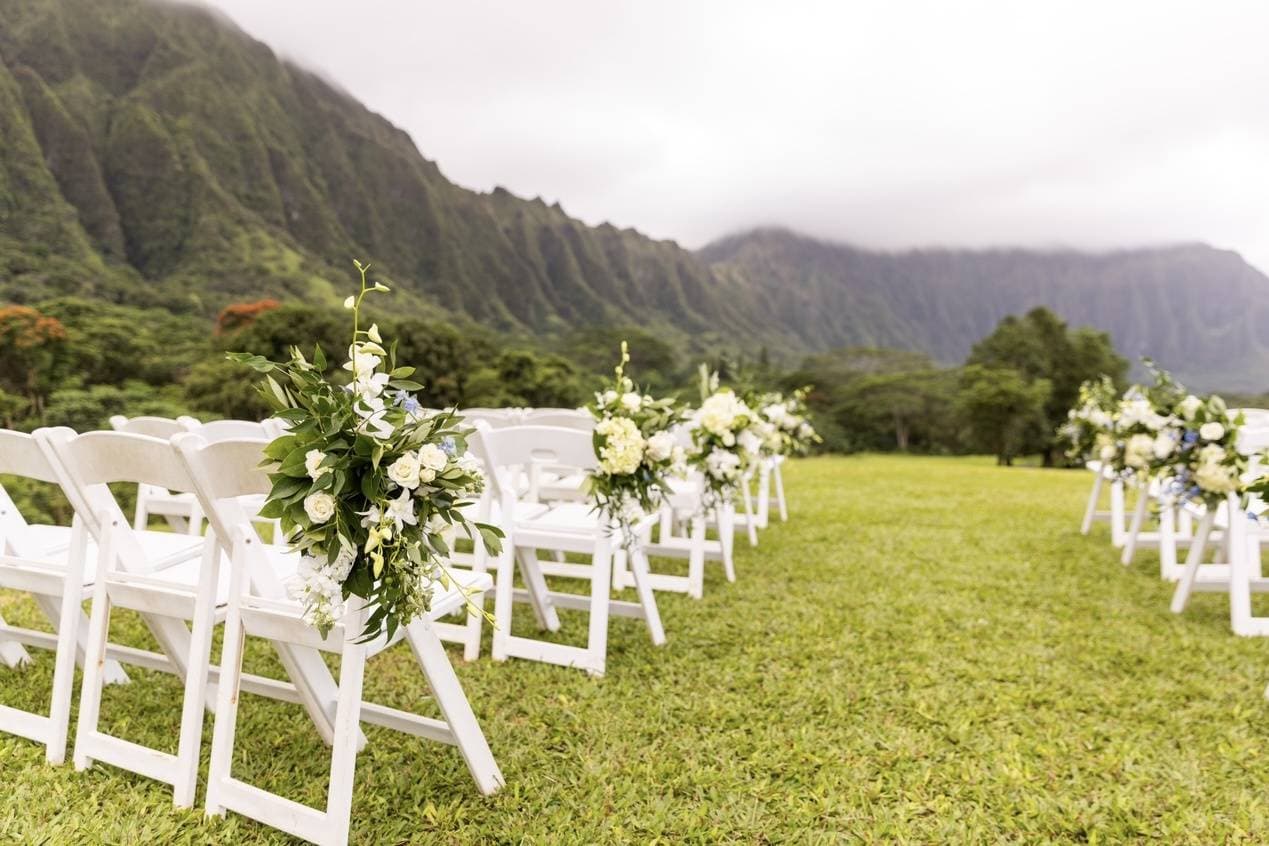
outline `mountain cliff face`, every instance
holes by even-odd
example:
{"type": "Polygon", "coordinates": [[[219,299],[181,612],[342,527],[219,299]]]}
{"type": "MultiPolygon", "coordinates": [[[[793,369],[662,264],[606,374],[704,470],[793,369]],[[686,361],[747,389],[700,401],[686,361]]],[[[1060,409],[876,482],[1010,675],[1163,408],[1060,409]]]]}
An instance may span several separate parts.
{"type": "Polygon", "coordinates": [[[664,332],[692,350],[768,348],[775,359],[790,362],[808,351],[849,344],[873,344],[927,351],[943,362],[956,362],[1002,315],[1048,304],[1071,322],[1105,328],[1128,355],[1149,354],[1200,386],[1261,389],[1269,382],[1269,281],[1234,254],[1197,246],[1097,254],[1014,250],[874,252],[767,229],[730,237],[694,253],[628,229],[585,225],[554,206],[498,190],[485,194],[457,187],[417,150],[407,134],[319,77],[294,66],[211,11],[154,0],[0,0],[0,300],[31,302],[67,293],[209,316],[229,302],[266,297],[336,304],[349,287],[352,258],[371,260],[394,285],[393,309],[408,314],[466,317],[511,333],[543,335],[579,326],[638,325],[664,332]]]}
{"type": "Polygon", "coordinates": [[[1090,325],[1110,332],[1119,350],[1131,357],[1151,356],[1197,387],[1259,390],[1269,384],[1269,279],[1234,253],[1199,245],[1093,253],[1070,251],[926,249],[897,252],[871,251],[802,237],[786,231],[766,229],[721,239],[698,252],[720,277],[757,293],[774,322],[799,328],[812,346],[859,344],[921,350],[946,363],[963,361],[973,343],[992,330],[999,318],[1044,304],[1074,325],[1090,325]]]}
{"type": "Polygon", "coordinates": [[[353,256],[369,259],[397,283],[409,311],[446,310],[506,329],[541,332],[580,324],[663,321],[687,333],[710,333],[721,327],[763,332],[688,251],[610,226],[588,227],[540,201],[524,201],[501,189],[484,195],[458,188],[417,151],[407,134],[310,72],[295,68],[208,10],[145,0],[0,0],[0,295],[25,301],[59,293],[85,293],[209,312],[230,300],[270,295],[336,302],[347,285],[353,256]]]}

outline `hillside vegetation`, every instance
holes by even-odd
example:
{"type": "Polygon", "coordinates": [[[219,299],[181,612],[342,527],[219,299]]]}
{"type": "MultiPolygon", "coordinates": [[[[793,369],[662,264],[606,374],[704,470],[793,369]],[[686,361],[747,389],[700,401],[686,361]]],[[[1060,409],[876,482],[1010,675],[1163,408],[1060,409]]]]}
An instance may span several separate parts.
{"type": "Polygon", "coordinates": [[[742,351],[791,366],[806,353],[847,346],[894,347],[924,352],[943,365],[960,361],[1000,318],[1046,304],[1069,322],[1108,331],[1128,356],[1148,354],[1197,387],[1263,390],[1269,357],[1269,280],[1233,253],[1196,245],[1090,254],[1072,251],[924,250],[888,253],[826,243],[777,230],[759,230],[722,239],[695,253],[612,225],[587,226],[556,205],[520,198],[501,188],[482,194],[453,185],[404,132],[320,76],[279,59],[272,50],[209,10],[154,0],[0,0],[0,299],[28,305],[64,296],[87,297],[199,317],[207,324],[225,305],[269,297],[316,306],[335,305],[353,257],[373,262],[399,293],[392,309],[403,317],[473,322],[520,339],[553,338],[572,329],[640,325],[694,355],[742,351]]]}

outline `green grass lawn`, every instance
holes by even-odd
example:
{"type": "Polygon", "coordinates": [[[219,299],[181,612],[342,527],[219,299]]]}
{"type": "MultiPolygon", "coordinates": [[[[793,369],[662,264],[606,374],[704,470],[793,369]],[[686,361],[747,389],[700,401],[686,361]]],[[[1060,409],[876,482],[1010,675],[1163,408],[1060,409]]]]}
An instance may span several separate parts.
{"type": "MultiPolygon", "coordinates": [[[[1126,841],[1146,838],[1203,844],[1269,837],[1269,705],[1260,697],[1269,675],[1269,643],[1230,635],[1224,596],[1198,595],[1185,617],[1173,616],[1151,552],[1128,570],[1120,566],[1103,524],[1087,539],[1078,533],[1088,473],[993,467],[989,460],[865,456],[795,461],[786,472],[792,520],[767,530],[757,550],[739,545],[737,584],[726,584],[717,565],[709,574],[704,601],[660,595],[670,644],[656,650],[638,622],[613,620],[607,678],[520,661],[497,665],[487,658],[457,669],[508,782],[500,795],[481,798],[454,749],[369,727],[371,744],[359,759],[352,839],[358,843],[717,843],[1126,841]]],[[[199,811],[173,810],[168,788],[103,765],[84,773],[45,765],[42,748],[0,735],[0,843],[287,843],[289,838],[239,817],[207,824],[199,811]]],[[[328,758],[300,708],[244,696],[237,772],[260,785],[310,803],[323,796],[328,758]]],[[[114,733],[174,749],[179,693],[175,679],[136,671],[136,683],[107,690],[102,724],[114,733]]],[[[388,704],[417,708],[427,691],[402,645],[370,664],[366,693],[388,704]]],[[[42,655],[24,672],[0,669],[0,702],[27,707],[46,703],[52,656],[42,655]]],[[[30,621],[29,608],[6,600],[4,615],[30,621]]],[[[143,643],[121,616],[115,638],[143,643]]],[[[251,669],[269,670],[268,651],[255,649],[251,669]]],[[[583,623],[572,614],[565,634],[579,634],[583,623]]]]}

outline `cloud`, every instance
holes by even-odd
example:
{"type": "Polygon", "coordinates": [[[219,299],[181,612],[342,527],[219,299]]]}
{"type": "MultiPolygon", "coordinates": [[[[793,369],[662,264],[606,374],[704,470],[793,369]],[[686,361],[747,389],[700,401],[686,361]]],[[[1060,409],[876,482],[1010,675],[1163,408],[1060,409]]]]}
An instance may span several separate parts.
{"type": "Polygon", "coordinates": [[[321,71],[406,130],[452,180],[480,191],[501,185],[523,196],[542,196],[589,222],[609,221],[695,246],[739,227],[776,222],[820,236],[875,246],[1053,244],[1098,248],[1199,240],[1228,247],[1269,269],[1269,111],[1262,106],[1269,75],[1262,48],[1269,6],[1252,2],[1070,2],[1062,4],[962,2],[827,3],[669,2],[590,3],[537,0],[531,3],[339,2],[335,0],[210,0],[248,32],[304,65],[321,71]]]}

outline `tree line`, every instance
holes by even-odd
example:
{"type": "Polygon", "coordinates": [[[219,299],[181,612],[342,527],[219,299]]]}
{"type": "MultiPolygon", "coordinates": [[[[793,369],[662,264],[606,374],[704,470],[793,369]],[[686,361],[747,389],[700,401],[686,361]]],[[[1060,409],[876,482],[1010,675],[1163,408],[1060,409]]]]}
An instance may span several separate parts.
{"type": "MultiPolygon", "coordinates": [[[[772,365],[765,350],[752,357],[718,354],[704,357],[723,379],[742,390],[789,390],[810,384],[809,404],[828,451],[893,450],[944,454],[987,452],[1006,465],[1023,455],[1040,455],[1046,465],[1062,461],[1055,434],[1083,381],[1106,373],[1122,384],[1129,367],[1103,331],[1069,327],[1048,309],[1038,308],[1020,317],[1009,316],[975,346],[961,367],[940,366],[920,352],[851,347],[810,355],[792,370],[772,365]]],[[[247,374],[224,357],[226,351],[247,351],[280,360],[292,344],[338,352],[348,345],[346,318],[339,310],[266,300],[240,303],[224,308],[213,328],[197,317],[67,296],[27,306],[0,307],[0,417],[9,429],[63,424],[81,430],[105,427],[112,414],[257,418],[267,413],[247,374]]],[[[439,319],[401,318],[376,315],[385,332],[400,340],[397,359],[415,366],[421,402],[428,406],[577,406],[588,398],[598,377],[610,370],[620,339],[630,341],[632,370],[649,389],[693,399],[699,358],[646,327],[595,327],[571,331],[550,339],[501,336],[486,328],[439,319]]]]}

